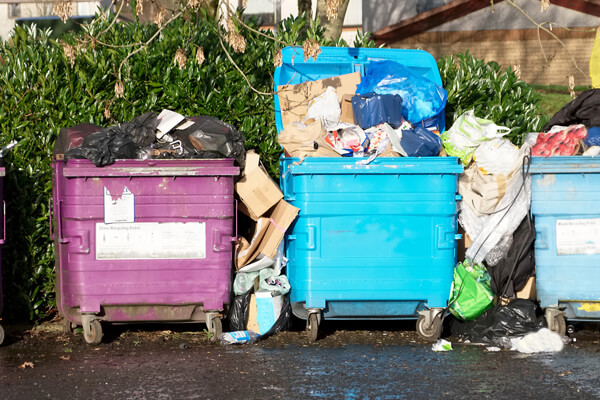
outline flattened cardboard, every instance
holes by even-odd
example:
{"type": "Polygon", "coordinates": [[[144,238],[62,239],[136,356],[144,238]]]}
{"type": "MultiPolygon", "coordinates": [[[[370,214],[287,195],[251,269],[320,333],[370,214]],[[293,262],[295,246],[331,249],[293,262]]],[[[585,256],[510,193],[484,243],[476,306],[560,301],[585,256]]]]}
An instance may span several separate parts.
{"type": "Polygon", "coordinates": [[[277,249],[284,236],[286,231],[299,213],[300,209],[295,207],[283,200],[281,200],[274,208],[269,216],[270,223],[257,251],[257,254],[262,254],[269,258],[274,259],[277,253],[277,249]]]}
{"type": "MultiPolygon", "coordinates": [[[[261,254],[273,260],[277,253],[277,249],[282,240],[287,229],[295,219],[300,210],[281,199],[270,213],[265,217],[259,219],[252,239],[250,244],[236,251],[237,255],[235,263],[238,270],[252,262],[261,254]]],[[[237,245],[244,246],[243,241],[239,241],[237,245]]]]}
{"type": "Polygon", "coordinates": [[[346,94],[342,96],[341,105],[341,109],[340,122],[350,123],[351,124],[355,124],[354,113],[352,107],[351,100],[354,94],[346,94]]]}
{"type": "Polygon", "coordinates": [[[255,254],[255,251],[258,247],[260,242],[264,237],[267,231],[270,221],[266,218],[259,218],[256,225],[254,235],[249,243],[245,238],[241,237],[236,244],[236,255],[235,264],[236,270],[238,270],[255,259],[258,254],[255,254]]]}
{"type": "Polygon", "coordinates": [[[241,179],[235,185],[235,189],[243,204],[240,204],[239,210],[253,219],[256,220],[283,198],[283,194],[278,186],[270,177],[266,171],[259,162],[259,156],[252,150],[247,152],[246,157],[246,165],[241,179]]]}
{"type": "Polygon", "coordinates": [[[257,303],[255,295],[251,294],[249,305],[248,314],[248,319],[246,329],[259,333],[260,329],[259,324],[257,318],[257,303]]]}
{"type": "Polygon", "coordinates": [[[280,103],[282,122],[284,129],[292,122],[303,120],[307,112],[309,102],[314,98],[322,94],[330,86],[335,88],[338,96],[338,100],[340,103],[344,94],[354,94],[361,79],[359,71],[354,73],[313,81],[309,81],[294,85],[282,85],[278,87],[278,95],[280,103]]]}

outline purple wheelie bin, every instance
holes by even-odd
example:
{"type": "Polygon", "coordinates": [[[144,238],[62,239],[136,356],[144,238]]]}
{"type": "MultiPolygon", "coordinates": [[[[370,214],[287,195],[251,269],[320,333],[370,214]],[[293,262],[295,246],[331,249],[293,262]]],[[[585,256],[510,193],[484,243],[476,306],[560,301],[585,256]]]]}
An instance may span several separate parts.
{"type": "MultiPolygon", "coordinates": [[[[1,232],[3,233],[2,237],[0,240],[0,245],[4,244],[6,235],[6,224],[5,203],[3,199],[3,182],[5,174],[5,167],[0,167],[0,199],[2,199],[2,209],[1,207],[2,216],[0,220],[2,223],[2,228],[1,232]]],[[[2,314],[3,306],[2,279],[1,272],[1,246],[0,249],[0,315],[2,314]]],[[[3,342],[5,337],[5,333],[3,328],[0,324],[0,346],[3,342]]]]}
{"type": "Polygon", "coordinates": [[[109,166],[97,167],[89,161],[80,159],[60,160],[53,159],[53,233],[56,252],[56,281],[57,305],[65,320],[65,329],[71,331],[75,325],[82,325],[86,343],[98,344],[102,337],[102,322],[126,322],[157,321],[204,322],[216,339],[221,333],[221,318],[230,301],[233,250],[236,239],[234,187],[234,177],[240,173],[233,159],[119,160],[109,166]]]}

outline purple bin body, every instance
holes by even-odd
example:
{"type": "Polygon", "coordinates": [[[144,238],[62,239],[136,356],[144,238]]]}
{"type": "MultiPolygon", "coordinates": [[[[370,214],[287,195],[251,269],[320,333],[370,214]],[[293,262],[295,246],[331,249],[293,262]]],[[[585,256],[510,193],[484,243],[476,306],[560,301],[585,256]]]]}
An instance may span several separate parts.
{"type": "Polygon", "coordinates": [[[235,221],[234,178],[240,172],[231,159],[187,160],[120,160],[109,166],[96,167],[89,160],[53,161],[53,233],[55,245],[57,280],[57,304],[60,312],[72,322],[81,323],[81,313],[95,314],[100,320],[117,322],[150,321],[206,321],[205,311],[222,311],[229,304],[234,244],[236,240],[235,221]]]}

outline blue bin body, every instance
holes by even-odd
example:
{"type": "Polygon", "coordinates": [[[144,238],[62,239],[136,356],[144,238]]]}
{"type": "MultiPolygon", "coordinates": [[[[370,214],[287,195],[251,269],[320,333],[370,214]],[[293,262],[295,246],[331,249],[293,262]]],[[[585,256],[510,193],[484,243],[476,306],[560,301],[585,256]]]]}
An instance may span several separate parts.
{"type": "MultiPolygon", "coordinates": [[[[456,260],[457,234],[457,178],[463,169],[456,157],[402,158],[377,158],[367,165],[358,165],[359,158],[309,158],[300,161],[297,157],[280,159],[281,188],[287,201],[300,209],[299,216],[285,236],[287,273],[292,289],[290,293],[293,312],[297,317],[306,318],[308,308],[322,309],[324,319],[412,319],[418,316],[417,311],[447,305],[456,260]]],[[[363,75],[371,59],[389,59],[403,63],[440,84],[439,70],[432,56],[424,51],[393,49],[370,49],[324,48],[316,60],[303,61],[302,49],[283,49],[283,66],[275,70],[275,85],[294,84],[360,71],[363,75]],[[291,54],[295,54],[293,66],[291,54]]],[[[282,129],[279,101],[275,95],[277,128],[282,129]]]]}
{"type": "Polygon", "coordinates": [[[580,320],[600,320],[600,158],[578,156],[566,157],[533,157],[530,172],[532,179],[532,195],[531,212],[534,217],[536,233],[535,247],[537,296],[542,308],[560,308],[565,310],[567,319],[575,321],[580,320]]]}

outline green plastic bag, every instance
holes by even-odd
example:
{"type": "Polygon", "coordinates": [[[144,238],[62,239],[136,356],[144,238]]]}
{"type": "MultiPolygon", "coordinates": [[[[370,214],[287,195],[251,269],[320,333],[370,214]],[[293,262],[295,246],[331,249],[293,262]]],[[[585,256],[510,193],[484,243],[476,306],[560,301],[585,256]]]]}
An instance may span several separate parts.
{"type": "Polygon", "coordinates": [[[460,116],[453,124],[450,129],[441,134],[441,139],[446,153],[450,156],[458,157],[462,161],[463,165],[467,166],[473,158],[473,153],[482,142],[507,135],[512,130],[506,127],[496,125],[493,121],[486,119],[476,117],[473,110],[469,110],[460,116]]]}
{"type": "Polygon", "coordinates": [[[490,284],[490,277],[485,267],[478,264],[472,264],[470,261],[466,260],[456,266],[454,272],[454,279],[451,290],[450,306],[449,308],[451,313],[458,318],[464,320],[474,320],[493,305],[494,297],[490,284]]]}

